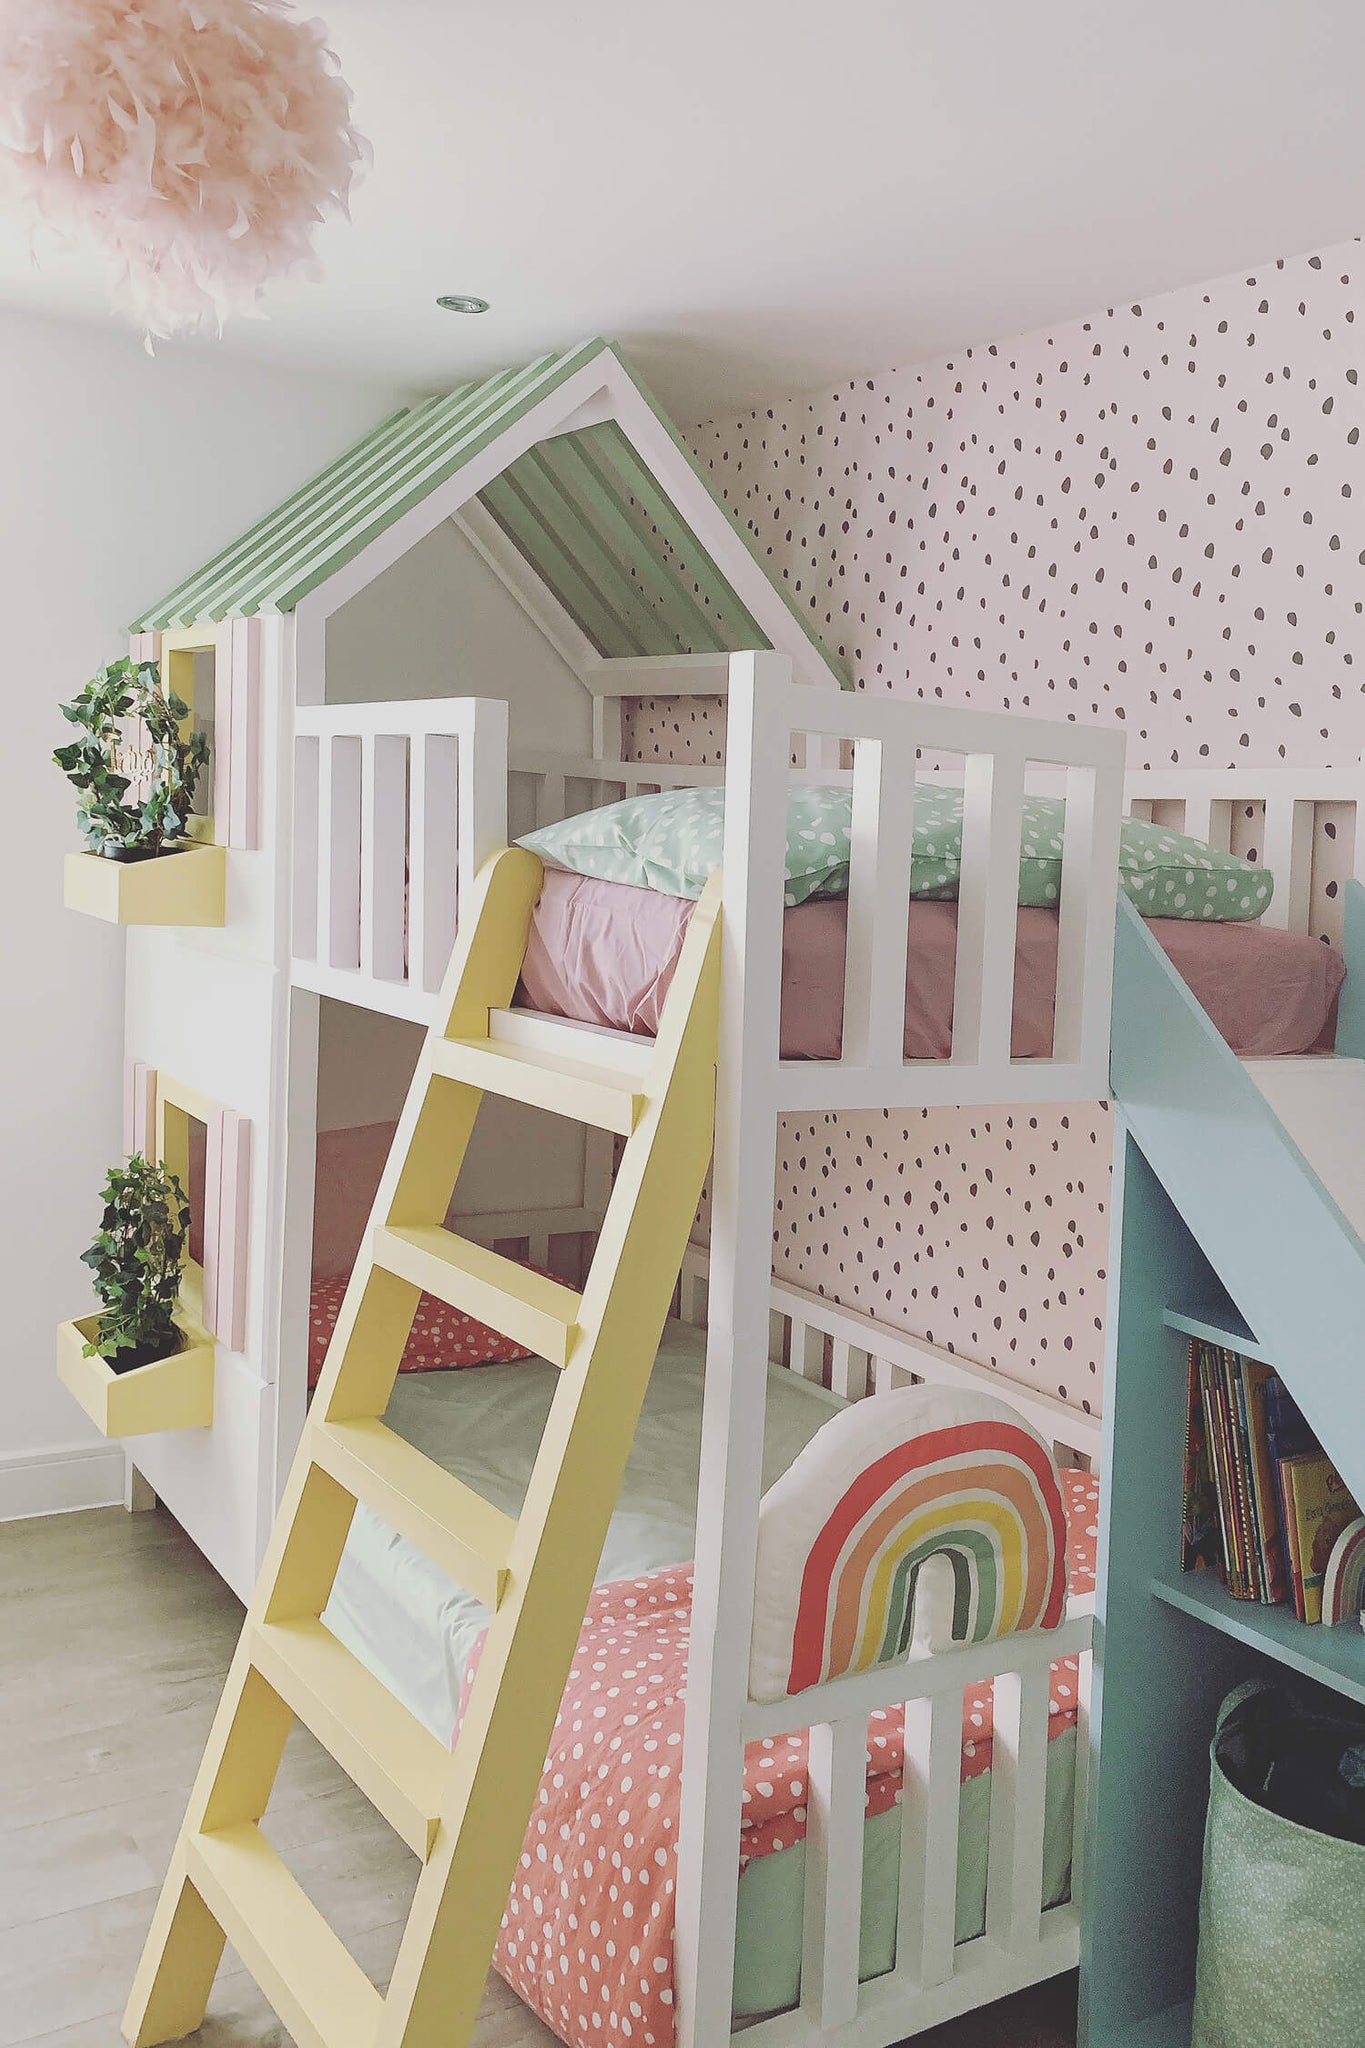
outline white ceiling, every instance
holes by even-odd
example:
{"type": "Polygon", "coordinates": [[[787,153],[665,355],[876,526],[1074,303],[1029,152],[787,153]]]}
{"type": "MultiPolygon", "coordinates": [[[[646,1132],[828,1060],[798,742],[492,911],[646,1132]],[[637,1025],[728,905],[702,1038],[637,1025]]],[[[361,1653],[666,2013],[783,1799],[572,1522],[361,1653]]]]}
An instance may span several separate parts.
{"type": "MultiPolygon", "coordinates": [[[[598,333],[621,339],[677,416],[692,420],[1032,328],[1344,238],[1365,229],[1365,6],[1354,0],[757,0],[319,0],[376,159],[347,224],[329,225],[319,240],[325,280],[275,287],[266,323],[239,323],[217,347],[431,388],[598,333]],[[477,320],[436,311],[437,291],[477,292],[493,303],[477,320]]],[[[34,273],[24,232],[0,226],[0,303],[103,318],[102,286],[87,261],[66,255],[34,273]]]]}

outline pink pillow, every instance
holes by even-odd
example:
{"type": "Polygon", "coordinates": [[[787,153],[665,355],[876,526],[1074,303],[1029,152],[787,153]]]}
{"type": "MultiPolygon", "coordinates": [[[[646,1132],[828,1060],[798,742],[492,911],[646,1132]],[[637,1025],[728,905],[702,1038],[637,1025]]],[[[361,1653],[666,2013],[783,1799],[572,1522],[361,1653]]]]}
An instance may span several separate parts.
{"type": "MultiPolygon", "coordinates": [[[[453,1308],[424,1292],[420,1297],[399,1368],[400,1372],[420,1372],[516,1361],[533,1355],[524,1346],[494,1331],[465,1312],[453,1308]]],[[[342,1274],[313,1279],[311,1291],[309,1334],[309,1389],[317,1384],[349,1276],[342,1274]]]]}

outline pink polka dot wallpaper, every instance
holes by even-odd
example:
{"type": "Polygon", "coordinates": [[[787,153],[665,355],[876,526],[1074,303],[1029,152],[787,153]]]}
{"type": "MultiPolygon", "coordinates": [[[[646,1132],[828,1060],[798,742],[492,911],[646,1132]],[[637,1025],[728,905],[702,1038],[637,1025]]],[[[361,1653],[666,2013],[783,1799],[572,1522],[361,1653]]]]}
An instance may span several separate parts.
{"type": "MultiPolygon", "coordinates": [[[[853,381],[835,391],[694,429],[691,443],[775,574],[861,689],[1123,725],[1132,765],[1352,765],[1365,748],[1365,514],[1361,501],[1360,246],[1353,242],[937,362],[853,381]]],[[[773,1248],[778,1272],[1081,1406],[1097,1405],[1103,1331],[1111,1114],[1097,1104],[1055,1111],[931,1111],[913,1119],[791,1119],[782,1132],[773,1248]]],[[[724,752],[723,705],[658,697],[627,707],[626,746],[638,758],[719,762],[724,752]]],[[[1314,928],[1332,936],[1339,927],[1340,824],[1321,807],[1314,928]]],[[[1253,804],[1234,829],[1239,852],[1255,846],[1259,817],[1253,804]]]]}

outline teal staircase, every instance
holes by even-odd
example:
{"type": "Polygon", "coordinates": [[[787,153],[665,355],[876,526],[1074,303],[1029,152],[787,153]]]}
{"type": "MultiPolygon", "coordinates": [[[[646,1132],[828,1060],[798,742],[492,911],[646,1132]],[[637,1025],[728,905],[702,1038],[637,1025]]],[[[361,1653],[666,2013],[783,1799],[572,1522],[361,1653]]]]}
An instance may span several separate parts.
{"type": "Polygon", "coordinates": [[[1279,1610],[1230,1601],[1208,1574],[1182,1578],[1178,1566],[1188,1336],[1200,1333],[1275,1364],[1356,1496],[1365,1504],[1365,890],[1350,882],[1344,907],[1348,977],[1339,1009],[1336,1055],[1247,1062],[1236,1059],[1132,909],[1119,902],[1110,1077],[1118,1115],[1111,1253],[1115,1274],[1106,1360],[1105,1455],[1093,1727],[1101,1761],[1091,1806],[1080,2048],[1188,2048],[1209,1743],[1217,1701],[1252,1672],[1294,1672],[1365,1704],[1365,1633],[1305,1626],[1279,1610]]]}

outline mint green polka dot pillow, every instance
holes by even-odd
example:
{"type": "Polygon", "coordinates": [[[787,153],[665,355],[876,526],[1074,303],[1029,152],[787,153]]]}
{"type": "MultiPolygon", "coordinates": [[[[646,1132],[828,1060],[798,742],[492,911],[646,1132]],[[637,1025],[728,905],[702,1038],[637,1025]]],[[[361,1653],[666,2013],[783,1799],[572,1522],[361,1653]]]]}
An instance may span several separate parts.
{"type": "MultiPolygon", "coordinates": [[[[694,899],[723,856],[724,790],[714,786],[633,797],[529,834],[519,841],[552,867],[694,899]]],[[[1274,882],[1265,869],[1159,826],[1126,819],[1122,835],[1119,883],[1142,915],[1240,922],[1260,916],[1270,902],[1274,882]]],[[[786,902],[794,906],[813,896],[847,893],[851,797],[848,789],[796,785],[788,792],[786,902]]],[[[926,899],[953,900],[958,895],[962,830],[962,790],[944,785],[923,783],[916,792],[910,893],[926,899]]],[[[1064,804],[1059,798],[1028,798],[1021,833],[1019,901],[1024,906],[1053,907],[1059,902],[1064,804]]]]}

